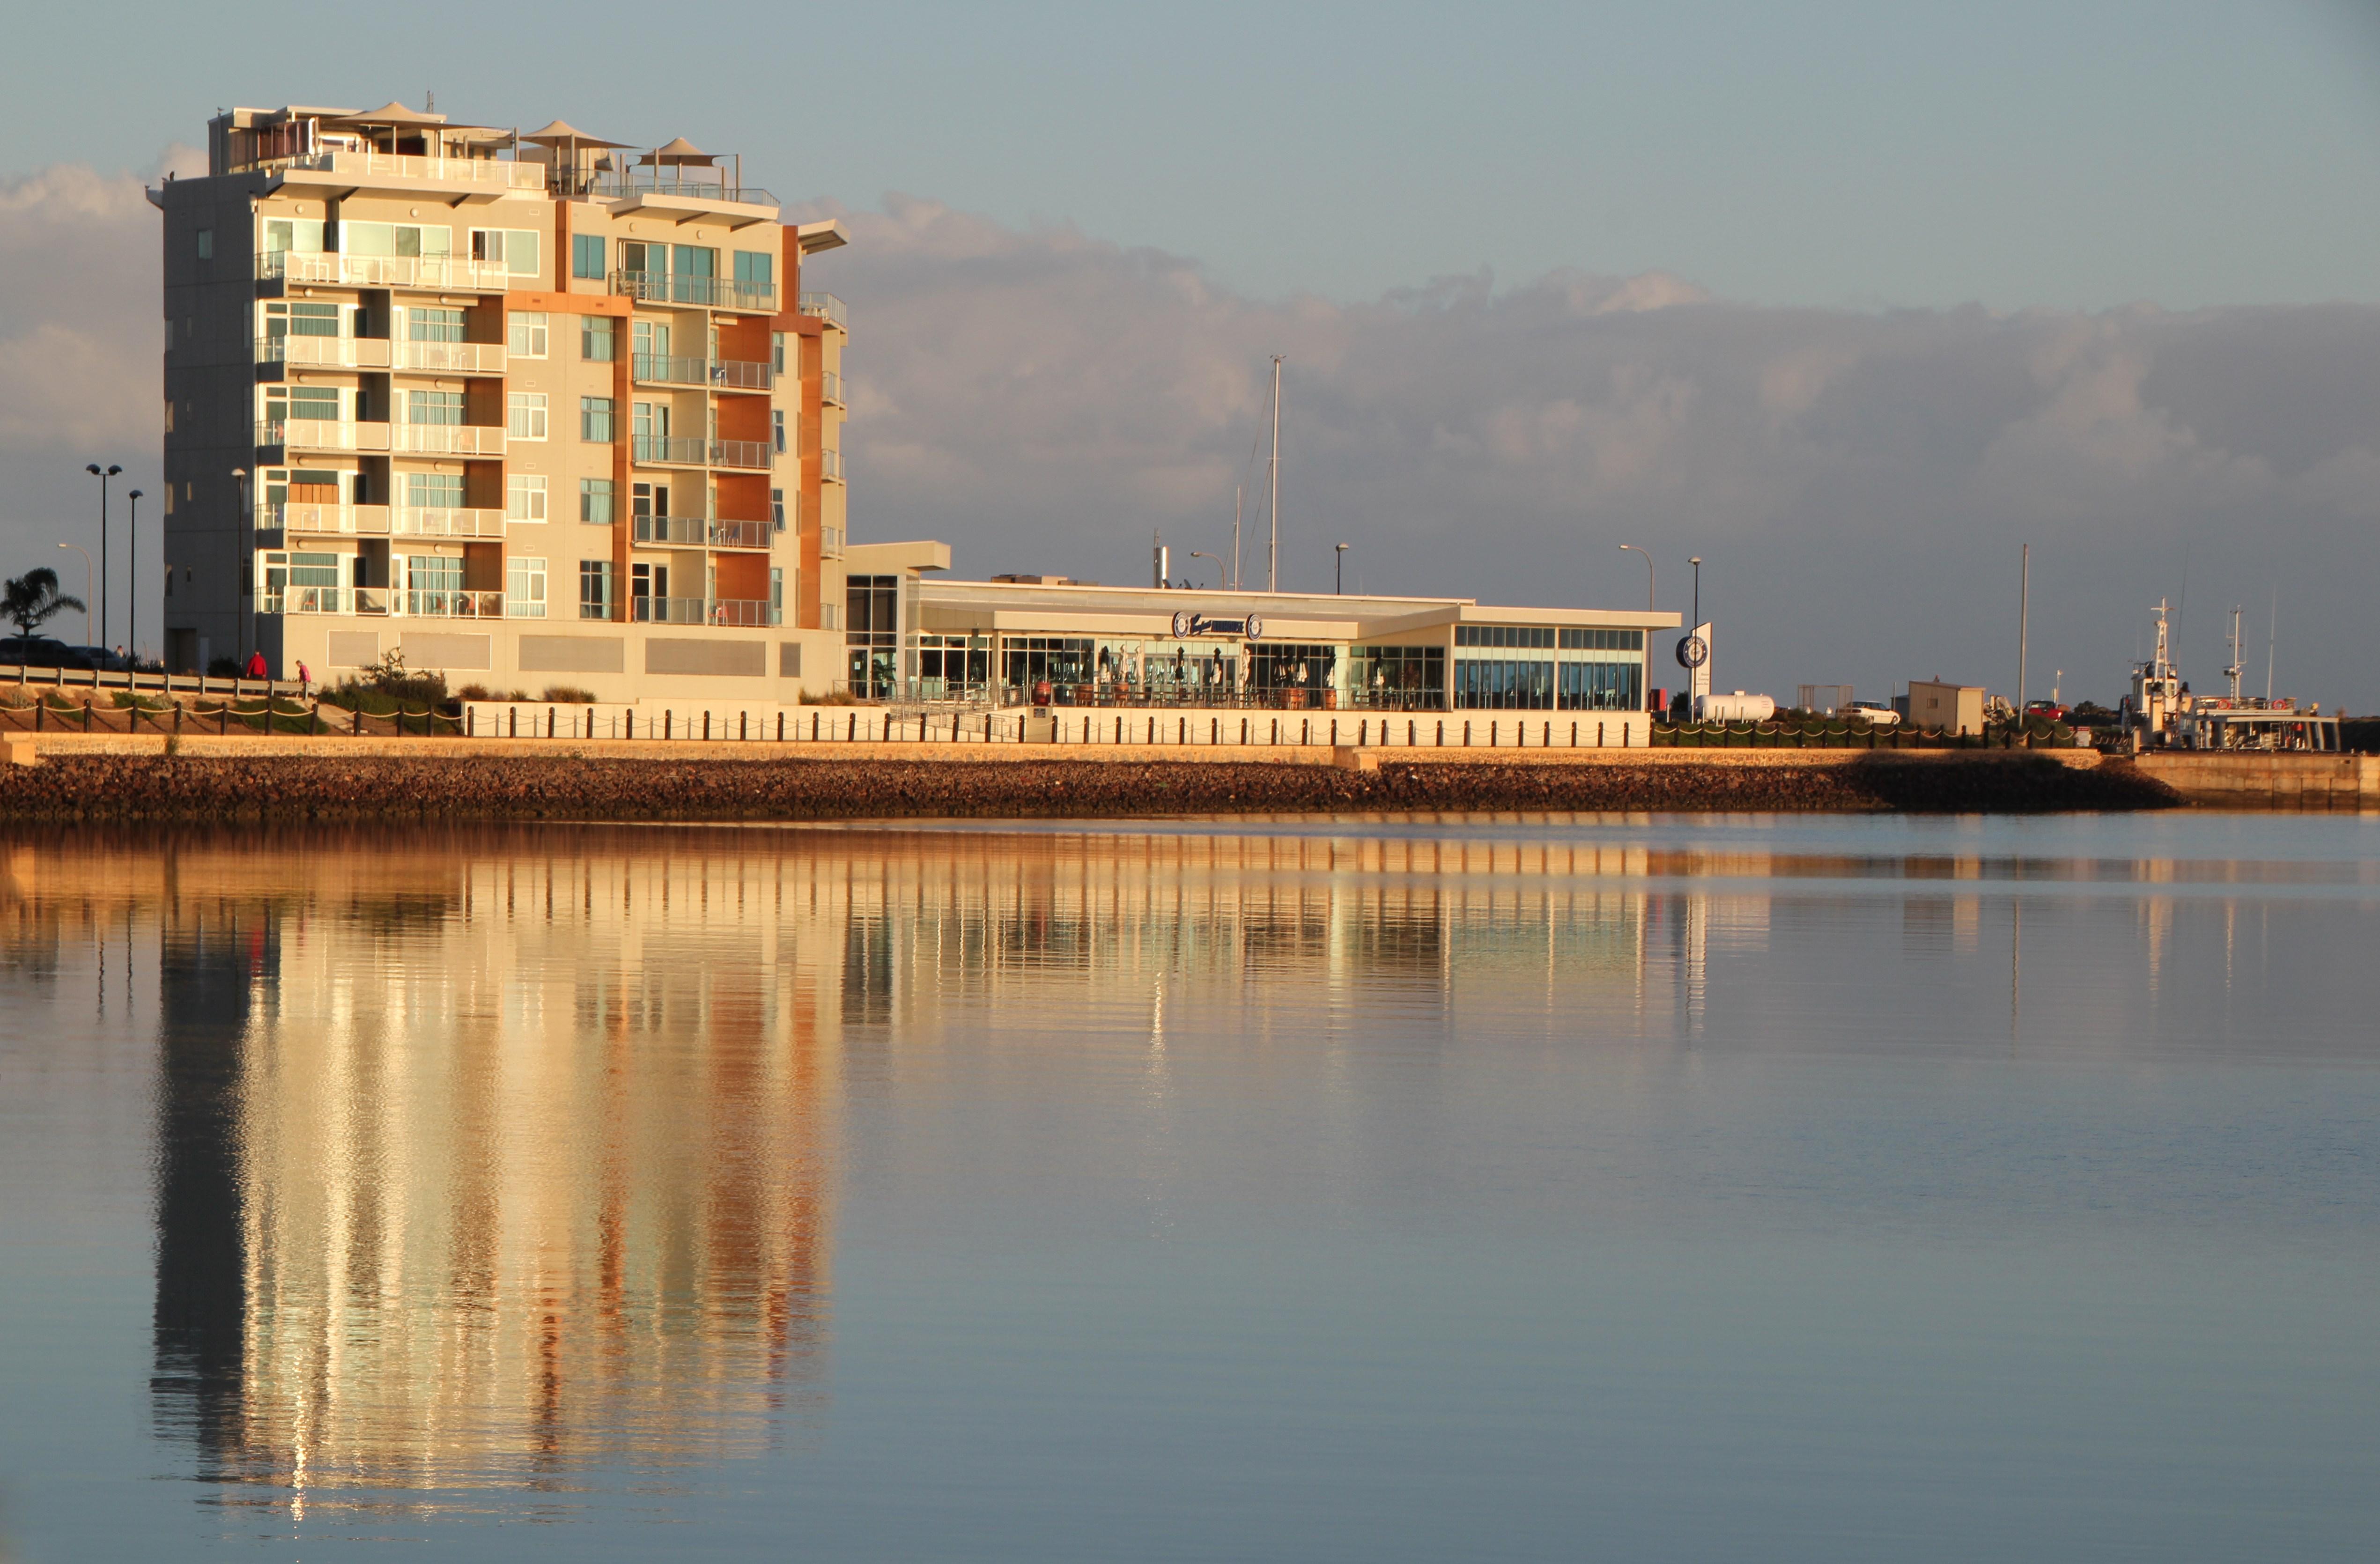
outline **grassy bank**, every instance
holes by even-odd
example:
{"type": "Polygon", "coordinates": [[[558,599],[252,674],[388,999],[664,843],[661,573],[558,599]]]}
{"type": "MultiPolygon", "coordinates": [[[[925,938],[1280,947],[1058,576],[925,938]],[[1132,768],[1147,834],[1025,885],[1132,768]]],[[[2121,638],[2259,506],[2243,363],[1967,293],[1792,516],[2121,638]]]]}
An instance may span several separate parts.
{"type": "Polygon", "coordinates": [[[0,768],[0,819],[28,822],[618,819],[623,820],[826,819],[901,817],[1050,818],[1287,812],[1559,810],[2028,812],[2165,807],[2176,801],[2168,789],[2120,768],[2084,771],[2023,757],[1903,760],[1860,756],[1831,766],[1535,765],[1384,763],[1376,773],[1283,764],[1045,761],[958,765],[892,759],[756,761],[467,757],[77,757],[48,758],[35,768],[0,768]]]}

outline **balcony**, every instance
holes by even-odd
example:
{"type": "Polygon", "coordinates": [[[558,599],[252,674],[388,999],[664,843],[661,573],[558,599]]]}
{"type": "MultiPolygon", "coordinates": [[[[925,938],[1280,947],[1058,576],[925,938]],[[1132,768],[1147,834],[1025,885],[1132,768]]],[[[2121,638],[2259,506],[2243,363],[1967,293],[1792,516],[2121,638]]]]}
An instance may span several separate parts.
{"type": "Polygon", "coordinates": [[[710,600],[682,598],[635,597],[631,599],[632,617],[636,622],[711,625],[715,627],[771,627],[781,623],[781,612],[765,600],[710,600]]]}
{"type": "Polygon", "coordinates": [[[669,356],[638,353],[632,356],[632,376],[638,382],[710,387],[722,390],[767,392],[773,386],[773,371],[770,363],[735,360],[712,360],[693,357],[669,356]]]}
{"type": "Polygon", "coordinates": [[[471,374],[503,374],[506,371],[507,351],[505,345],[403,340],[381,345],[384,350],[394,349],[382,362],[400,370],[471,374]]]}
{"type": "Polygon", "coordinates": [[[631,437],[632,461],[644,465],[713,467],[766,469],[772,466],[772,453],[768,442],[737,440],[709,440],[689,436],[635,435],[631,437]]]}
{"type": "Polygon", "coordinates": [[[276,161],[273,166],[290,172],[326,173],[362,184],[386,178],[480,188],[492,194],[513,190],[543,191],[547,184],[545,164],[532,162],[467,158],[436,158],[373,152],[327,152],[276,161]]]}
{"type": "Polygon", "coordinates": [[[820,529],[820,557],[826,559],[837,559],[844,556],[844,531],[843,527],[822,526],[820,529]]]}
{"type": "Polygon", "coordinates": [[[643,544],[729,549],[766,550],[771,546],[772,529],[769,522],[710,518],[695,515],[638,515],[634,518],[634,541],[643,544]]]}
{"type": "Polygon", "coordinates": [[[650,170],[591,173],[565,169],[556,176],[564,192],[606,200],[628,200],[648,197],[740,205],[779,206],[778,199],[763,188],[729,185],[715,179],[684,178],[650,170]]]}
{"type": "Polygon", "coordinates": [[[821,449],[819,454],[821,480],[839,482],[845,481],[842,453],[832,449],[821,449]]]}
{"type": "Polygon", "coordinates": [[[504,618],[504,593],[499,591],[443,590],[407,590],[402,594],[405,612],[407,616],[454,618],[497,619],[504,618]]]}
{"type": "Polygon", "coordinates": [[[378,370],[389,368],[391,344],[384,339],[289,335],[260,338],[254,344],[255,362],[260,365],[349,370],[378,370]]]}
{"type": "Polygon", "coordinates": [[[351,255],[333,252],[304,254],[289,251],[269,251],[257,258],[257,276],[261,282],[331,285],[504,292],[514,281],[504,263],[449,256],[411,257],[351,255]]]}
{"type": "Polygon", "coordinates": [[[498,425],[437,424],[393,425],[395,440],[393,449],[403,454],[458,455],[503,455],[506,449],[506,428],[498,425]]]}
{"type": "Polygon", "coordinates": [[[777,292],[773,285],[744,284],[730,278],[650,272],[613,272],[611,275],[611,293],[650,303],[685,305],[721,309],[775,313],[777,292]]]}
{"type": "Polygon", "coordinates": [[[389,529],[396,537],[487,539],[497,539],[505,536],[506,513],[494,509],[405,506],[394,509],[391,515],[393,525],[389,529]]]}
{"type": "Polygon", "coordinates": [[[846,304],[838,296],[823,292],[805,292],[798,295],[797,312],[820,319],[841,330],[848,331],[848,312],[846,304]]]}
{"type": "Polygon", "coordinates": [[[263,419],[257,427],[257,444],[261,447],[277,447],[287,451],[384,453],[390,449],[390,428],[388,424],[307,418],[263,419]]]}
{"type": "Polygon", "coordinates": [[[841,407],[845,406],[844,392],[841,378],[835,371],[821,371],[820,401],[822,406],[841,407]]]}

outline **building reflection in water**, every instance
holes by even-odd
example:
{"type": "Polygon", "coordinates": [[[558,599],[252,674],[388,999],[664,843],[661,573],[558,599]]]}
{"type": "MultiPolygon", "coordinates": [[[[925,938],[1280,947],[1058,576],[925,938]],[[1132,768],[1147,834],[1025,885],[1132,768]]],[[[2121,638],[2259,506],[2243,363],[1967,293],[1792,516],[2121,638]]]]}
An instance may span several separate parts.
{"type": "Polygon", "coordinates": [[[1280,1019],[1312,1005],[1378,1017],[1384,1006],[1450,1038],[1464,1015],[1540,1011],[1548,1037],[1693,1027],[1711,954],[1766,941],[1767,897],[1668,888],[1712,867],[1636,845],[1405,838],[591,830],[101,849],[48,858],[47,885],[134,886],[161,931],[154,1412],[161,1430],[198,1450],[200,1475],[265,1506],[480,1505],[492,1489],[565,1495],[589,1466],[658,1470],[759,1453],[822,1393],[842,1106],[856,1079],[898,1085],[876,1067],[965,1012],[1070,1015],[1148,1040],[1152,1100],[1164,1095],[1166,1008],[1241,1002],[1247,1036],[1326,1051],[1340,1044],[1280,1019]]]}
{"type": "Polygon", "coordinates": [[[196,1444],[203,1477],[278,1489],[268,1503],[389,1502],[387,1491],[569,1486],[571,1470],[607,1461],[653,1468],[761,1450],[786,1400],[815,1393],[824,1345],[832,1211],[834,993],[802,960],[828,908],[785,908],[783,879],[733,858],[693,852],[559,855],[480,842],[419,855],[356,852],[273,864],[299,881],[278,894],[224,893],[266,866],[256,854],[180,864],[180,884],[208,886],[170,910],[162,964],[155,1408],[162,1427],[196,1444]]]}

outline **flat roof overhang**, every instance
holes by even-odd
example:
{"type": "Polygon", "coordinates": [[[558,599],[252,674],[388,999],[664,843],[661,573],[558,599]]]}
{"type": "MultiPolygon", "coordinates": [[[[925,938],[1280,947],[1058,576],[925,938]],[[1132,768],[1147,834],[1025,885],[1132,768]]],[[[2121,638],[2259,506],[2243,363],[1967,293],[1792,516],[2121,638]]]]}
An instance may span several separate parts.
{"type": "Polygon", "coordinates": [[[1191,589],[938,580],[919,582],[919,611],[939,627],[1171,638],[1173,615],[1184,610],[1221,620],[1261,616],[1265,640],[1359,641],[1385,636],[1418,634],[1464,624],[1656,630],[1678,627],[1682,618],[1676,612],[1483,605],[1470,600],[1208,591],[1191,589]]]}
{"type": "Polygon", "coordinates": [[[646,192],[604,203],[609,212],[616,217],[637,214],[664,218],[680,226],[698,221],[721,222],[733,230],[778,220],[780,210],[777,206],[708,199],[677,191],[666,193],[646,192]]]}
{"type": "Polygon", "coordinates": [[[416,200],[430,200],[450,207],[491,204],[507,198],[545,200],[546,192],[458,185],[455,180],[342,171],[280,168],[274,170],[261,194],[268,195],[285,189],[340,200],[368,194],[384,194],[416,200]]]}

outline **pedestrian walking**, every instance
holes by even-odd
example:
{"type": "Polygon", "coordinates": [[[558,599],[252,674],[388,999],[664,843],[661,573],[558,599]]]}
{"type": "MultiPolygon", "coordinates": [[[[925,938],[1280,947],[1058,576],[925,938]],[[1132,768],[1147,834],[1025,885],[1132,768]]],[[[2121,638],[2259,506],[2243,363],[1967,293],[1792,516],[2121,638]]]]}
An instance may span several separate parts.
{"type": "Polygon", "coordinates": [[[269,679],[269,672],[267,664],[260,649],[252,652],[245,670],[245,678],[261,681],[269,679]]]}
{"type": "Polygon", "coordinates": [[[298,677],[301,689],[301,698],[310,693],[310,672],[308,665],[300,659],[296,665],[298,677]]]}

